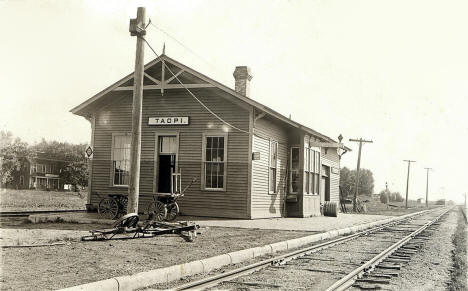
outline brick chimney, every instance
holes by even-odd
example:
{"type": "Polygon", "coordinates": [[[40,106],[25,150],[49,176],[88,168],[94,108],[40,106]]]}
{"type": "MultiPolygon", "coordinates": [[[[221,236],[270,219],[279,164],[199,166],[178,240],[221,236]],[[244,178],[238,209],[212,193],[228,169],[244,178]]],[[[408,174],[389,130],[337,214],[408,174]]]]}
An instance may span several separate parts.
{"type": "Polygon", "coordinates": [[[235,79],[235,91],[239,93],[244,96],[249,97],[250,93],[250,81],[252,78],[251,72],[249,67],[245,66],[237,66],[234,71],[233,75],[235,79]]]}

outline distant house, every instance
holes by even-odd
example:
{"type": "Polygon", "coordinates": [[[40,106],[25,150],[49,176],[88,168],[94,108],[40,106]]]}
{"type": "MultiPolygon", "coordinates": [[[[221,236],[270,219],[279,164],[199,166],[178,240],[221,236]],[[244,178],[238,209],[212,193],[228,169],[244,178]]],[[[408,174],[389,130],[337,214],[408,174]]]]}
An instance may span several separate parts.
{"type": "Polygon", "coordinates": [[[21,166],[17,174],[15,175],[14,180],[6,185],[8,188],[27,189],[50,190],[59,190],[63,189],[63,184],[61,181],[59,176],[63,163],[41,154],[40,154],[35,158],[23,158],[21,162],[21,166]]]}
{"type": "Polygon", "coordinates": [[[39,189],[44,190],[59,190],[63,188],[62,184],[59,177],[60,171],[62,167],[62,163],[55,160],[44,157],[38,157],[30,162],[29,177],[29,188],[39,189]]]}

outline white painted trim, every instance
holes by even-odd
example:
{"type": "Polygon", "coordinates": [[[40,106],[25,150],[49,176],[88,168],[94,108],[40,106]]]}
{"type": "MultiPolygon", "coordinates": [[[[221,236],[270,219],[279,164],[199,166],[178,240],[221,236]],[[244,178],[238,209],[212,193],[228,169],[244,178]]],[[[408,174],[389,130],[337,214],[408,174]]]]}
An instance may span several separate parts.
{"type": "MultiPolygon", "coordinates": [[[[289,184],[288,186],[289,190],[289,194],[298,194],[299,192],[300,191],[293,192],[292,189],[292,152],[293,148],[297,148],[299,150],[299,154],[300,152],[300,148],[302,148],[298,145],[293,145],[290,147],[289,154],[289,162],[290,160],[289,167],[289,184]]],[[[300,154],[299,155],[299,164],[300,162],[300,154]]],[[[298,170],[300,173],[300,166],[298,170]]]]}
{"type": "MultiPolygon", "coordinates": [[[[159,170],[158,172],[159,152],[159,137],[162,136],[175,136],[177,145],[175,155],[176,153],[176,157],[175,170],[177,172],[179,168],[179,156],[180,140],[179,135],[180,137],[180,131],[179,131],[157,130],[159,131],[155,131],[155,138],[154,157],[153,186],[153,193],[155,194],[160,193],[157,191],[158,187],[158,178],[159,170]]],[[[163,193],[166,194],[170,194],[168,193],[163,193]]]]}
{"type": "Polygon", "coordinates": [[[113,149],[114,141],[116,136],[131,136],[131,133],[127,132],[113,132],[112,135],[112,139],[110,148],[111,150],[110,170],[110,182],[109,186],[112,187],[124,188],[128,188],[128,185],[114,185],[114,170],[113,166],[114,156],[114,147],[113,149]]]}
{"type": "Polygon", "coordinates": [[[268,194],[273,195],[278,194],[278,160],[279,152],[278,141],[274,140],[273,141],[270,137],[269,142],[269,148],[268,167],[268,194]],[[271,165],[270,167],[271,161],[271,149],[272,143],[276,144],[276,151],[277,155],[276,159],[275,172],[275,191],[272,192],[270,189],[270,171],[271,165]]]}
{"type": "Polygon", "coordinates": [[[227,188],[227,183],[228,173],[227,169],[228,161],[228,154],[227,156],[228,148],[228,133],[216,131],[212,132],[208,131],[202,133],[202,145],[201,176],[201,183],[200,183],[202,191],[219,191],[224,192],[227,188]],[[205,169],[206,155],[206,137],[224,137],[224,171],[223,188],[207,188],[205,184],[206,179],[205,175],[206,171],[205,169]]]}
{"type": "MultiPolygon", "coordinates": [[[[163,84],[159,85],[144,85],[143,88],[145,90],[154,90],[159,89],[163,90],[166,89],[180,89],[189,88],[187,89],[196,88],[213,88],[214,86],[210,84],[183,84],[185,85],[179,84],[163,84]]],[[[122,87],[118,87],[113,89],[113,91],[133,91],[133,86],[126,86],[122,87]]]]}

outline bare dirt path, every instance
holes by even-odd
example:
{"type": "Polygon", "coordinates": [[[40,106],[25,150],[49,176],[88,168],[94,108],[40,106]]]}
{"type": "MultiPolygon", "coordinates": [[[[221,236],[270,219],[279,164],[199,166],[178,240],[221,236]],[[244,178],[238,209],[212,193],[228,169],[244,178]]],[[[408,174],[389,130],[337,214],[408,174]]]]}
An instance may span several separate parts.
{"type": "Polygon", "coordinates": [[[86,242],[71,242],[67,245],[47,247],[23,248],[9,248],[1,250],[2,264],[0,290],[53,290],[105,279],[117,276],[127,275],[196,260],[247,248],[254,247],[304,236],[312,234],[310,232],[290,231],[277,231],[252,229],[216,228],[202,229],[202,234],[197,237],[193,243],[186,242],[181,236],[171,235],[152,238],[118,241],[86,242]]]}

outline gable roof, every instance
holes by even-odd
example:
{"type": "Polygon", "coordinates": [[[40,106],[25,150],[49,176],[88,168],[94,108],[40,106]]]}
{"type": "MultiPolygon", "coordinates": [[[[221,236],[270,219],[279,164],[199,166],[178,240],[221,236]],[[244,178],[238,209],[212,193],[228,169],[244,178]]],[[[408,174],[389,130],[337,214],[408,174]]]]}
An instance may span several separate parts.
{"type": "MultiPolygon", "coordinates": [[[[280,121],[324,140],[329,143],[336,143],[336,141],[310,128],[292,120],[272,109],[250,98],[245,96],[226,86],[180,63],[164,54],[162,54],[157,58],[146,64],[144,67],[145,72],[152,67],[161,62],[172,64],[184,71],[189,73],[211,85],[211,87],[215,87],[225,92],[239,100],[254,107],[255,108],[271,116],[280,121]]],[[[124,85],[133,79],[134,73],[132,72],[120,80],[108,87],[98,93],[79,105],[71,109],[70,112],[82,116],[86,117],[87,114],[91,105],[100,101],[109,93],[115,90],[122,89],[126,89],[123,87],[119,87],[124,85]]],[[[349,152],[350,148],[345,147],[349,152]]],[[[154,88],[159,87],[157,86],[153,86],[154,88]]]]}

